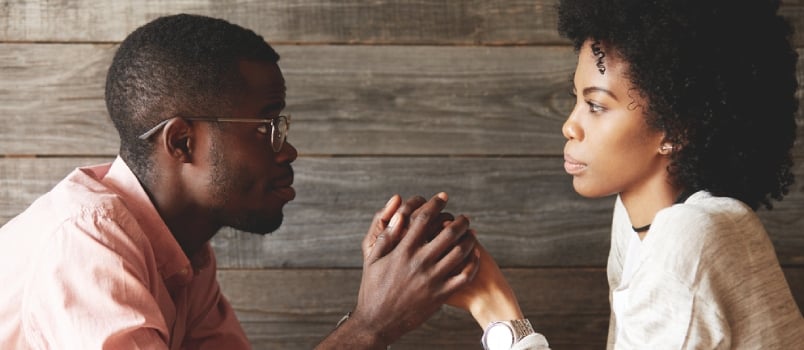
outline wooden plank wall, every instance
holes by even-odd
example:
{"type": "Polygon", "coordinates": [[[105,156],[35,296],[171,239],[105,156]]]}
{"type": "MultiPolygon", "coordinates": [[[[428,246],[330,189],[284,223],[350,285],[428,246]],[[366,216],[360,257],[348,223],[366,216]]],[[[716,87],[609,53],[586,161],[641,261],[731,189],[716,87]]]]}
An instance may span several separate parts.
{"type": "MultiPolygon", "coordinates": [[[[1,0],[0,5],[0,224],[6,222],[75,167],[113,159],[119,142],[104,109],[103,79],[117,44],[134,28],[160,15],[183,12],[217,16],[256,30],[278,49],[288,86],[288,110],[295,117],[291,140],[301,153],[296,165],[298,198],[286,207],[285,226],[269,237],[256,237],[224,229],[213,241],[221,267],[219,277],[256,349],[310,349],[354,303],[360,277],[359,243],[373,214],[392,193],[431,195],[443,189],[451,194],[450,212],[470,214],[483,242],[508,274],[526,313],[557,349],[601,348],[605,339],[609,313],[605,272],[612,198],[589,200],[576,196],[561,166],[563,139],[559,130],[571,104],[567,93],[575,62],[573,50],[556,32],[555,0],[337,1],[150,0],[92,1],[1,0]]],[[[798,179],[787,199],[770,212],[761,212],[800,306],[804,300],[804,141],[795,147],[798,179]]],[[[479,349],[480,330],[466,313],[446,306],[420,329],[404,337],[393,349],[479,349]]],[[[804,3],[786,0],[783,10],[798,28],[804,28],[804,3]]],[[[804,36],[797,34],[794,42],[804,48],[804,36]]],[[[803,135],[804,120],[799,119],[799,135],[803,135]]]]}

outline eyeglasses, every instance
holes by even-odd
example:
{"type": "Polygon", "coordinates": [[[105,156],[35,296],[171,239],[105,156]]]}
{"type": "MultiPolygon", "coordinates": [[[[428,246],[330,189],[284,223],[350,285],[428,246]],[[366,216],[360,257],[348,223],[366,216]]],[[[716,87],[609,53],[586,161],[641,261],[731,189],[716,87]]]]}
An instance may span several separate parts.
{"type": "MultiPolygon", "coordinates": [[[[262,124],[257,127],[258,132],[265,135],[270,135],[271,147],[274,152],[279,152],[284,144],[290,127],[291,115],[280,115],[275,118],[269,119],[236,118],[222,117],[207,117],[203,116],[193,117],[174,117],[192,121],[221,122],[248,123],[255,123],[262,124]]],[[[175,118],[171,118],[161,122],[138,137],[143,141],[148,139],[161,130],[168,122],[175,118]]]]}

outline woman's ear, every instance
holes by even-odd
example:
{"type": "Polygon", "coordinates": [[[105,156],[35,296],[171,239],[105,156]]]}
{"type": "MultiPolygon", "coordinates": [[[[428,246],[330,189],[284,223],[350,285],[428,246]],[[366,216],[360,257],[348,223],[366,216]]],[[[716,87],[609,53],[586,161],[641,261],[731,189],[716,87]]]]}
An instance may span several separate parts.
{"type": "Polygon", "coordinates": [[[682,139],[676,138],[673,140],[667,137],[667,133],[664,131],[664,135],[658,150],[658,153],[662,155],[669,155],[675,152],[679,152],[684,146],[686,142],[685,139],[681,138],[682,139]]]}
{"type": "Polygon", "coordinates": [[[668,142],[663,142],[660,147],[659,149],[659,153],[663,155],[668,155],[673,152],[674,148],[674,145],[668,142]]]}
{"type": "Polygon", "coordinates": [[[160,137],[160,146],[164,149],[166,154],[183,163],[188,163],[192,162],[193,144],[193,138],[194,136],[192,127],[187,121],[182,118],[176,117],[171,120],[165,125],[160,137]]]}

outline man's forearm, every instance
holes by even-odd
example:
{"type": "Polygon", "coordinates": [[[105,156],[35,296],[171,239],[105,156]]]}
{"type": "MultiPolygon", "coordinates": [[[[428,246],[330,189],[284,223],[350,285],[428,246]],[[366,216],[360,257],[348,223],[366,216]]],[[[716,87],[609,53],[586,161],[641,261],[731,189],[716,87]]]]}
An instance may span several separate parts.
{"type": "Polygon", "coordinates": [[[359,320],[348,319],[343,322],[314,349],[319,350],[353,349],[360,350],[385,350],[389,344],[385,344],[380,335],[376,332],[371,331],[368,327],[361,326],[359,320]]]}

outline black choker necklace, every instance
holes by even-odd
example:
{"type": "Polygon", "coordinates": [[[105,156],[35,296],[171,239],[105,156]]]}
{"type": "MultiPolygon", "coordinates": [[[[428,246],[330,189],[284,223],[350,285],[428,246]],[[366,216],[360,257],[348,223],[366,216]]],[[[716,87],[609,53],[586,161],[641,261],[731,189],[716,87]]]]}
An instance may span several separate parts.
{"type": "MultiPolygon", "coordinates": [[[[685,202],[693,192],[689,191],[683,191],[676,200],[674,204],[679,204],[685,202]]],[[[638,233],[645,232],[649,230],[652,224],[648,224],[640,227],[636,227],[632,226],[633,230],[638,233]]]]}
{"type": "Polygon", "coordinates": [[[647,225],[639,227],[636,227],[632,226],[632,228],[635,232],[639,233],[641,232],[645,232],[649,230],[651,226],[651,224],[647,224],[647,225]]]}

